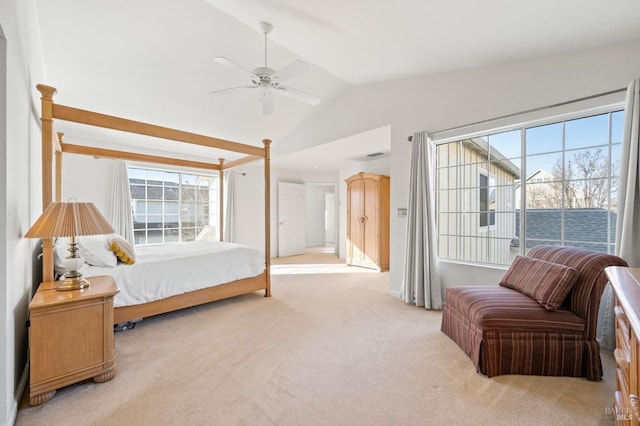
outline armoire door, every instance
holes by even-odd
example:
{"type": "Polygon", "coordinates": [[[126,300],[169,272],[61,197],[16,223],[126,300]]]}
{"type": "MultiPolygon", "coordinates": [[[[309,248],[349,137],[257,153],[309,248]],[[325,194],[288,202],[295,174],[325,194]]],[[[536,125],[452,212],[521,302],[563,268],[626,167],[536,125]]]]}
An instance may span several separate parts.
{"type": "Polygon", "coordinates": [[[364,182],[361,180],[357,180],[350,183],[348,191],[348,226],[347,257],[348,255],[347,263],[358,266],[362,265],[364,261],[364,228],[362,225],[362,213],[364,209],[364,182]]]}
{"type": "Polygon", "coordinates": [[[363,185],[363,189],[362,193],[363,197],[360,223],[361,223],[362,242],[363,254],[361,266],[378,269],[378,248],[379,244],[378,237],[378,183],[374,180],[366,178],[362,180],[363,185]]]}

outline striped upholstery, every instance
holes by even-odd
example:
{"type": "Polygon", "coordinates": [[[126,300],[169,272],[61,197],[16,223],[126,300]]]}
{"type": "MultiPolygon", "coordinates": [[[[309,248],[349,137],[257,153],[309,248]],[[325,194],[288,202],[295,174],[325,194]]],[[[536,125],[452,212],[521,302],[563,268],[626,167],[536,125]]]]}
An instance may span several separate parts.
{"type": "Polygon", "coordinates": [[[499,286],[492,287],[468,286],[447,289],[441,329],[458,344],[473,361],[477,369],[490,377],[505,374],[519,374],[565,376],[582,376],[592,380],[601,380],[602,374],[599,346],[595,338],[597,316],[600,298],[607,281],[603,268],[610,265],[626,266],[625,262],[618,257],[606,254],[558,246],[539,246],[530,250],[529,256],[575,268],[579,271],[578,280],[558,311],[549,311],[532,298],[512,289],[499,286]]]}
{"type": "Polygon", "coordinates": [[[498,285],[511,288],[533,298],[547,309],[555,311],[559,308],[574,285],[578,277],[578,271],[571,267],[526,256],[517,255],[511,266],[498,285]]]}

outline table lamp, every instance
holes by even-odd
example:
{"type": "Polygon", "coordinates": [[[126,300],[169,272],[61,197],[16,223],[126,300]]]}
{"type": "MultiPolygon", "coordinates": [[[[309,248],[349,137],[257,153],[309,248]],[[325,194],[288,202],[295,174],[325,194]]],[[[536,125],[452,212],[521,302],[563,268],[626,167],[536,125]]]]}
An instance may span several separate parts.
{"type": "Polygon", "coordinates": [[[67,202],[54,202],[49,205],[24,236],[30,238],[43,238],[70,237],[69,250],[70,254],[65,260],[66,271],[63,278],[57,286],[56,290],[73,290],[87,288],[90,284],[78,270],[85,260],[78,253],[77,244],[75,240],[76,236],[83,236],[115,233],[114,229],[99,211],[93,203],[82,203],[75,201],[67,202]]]}

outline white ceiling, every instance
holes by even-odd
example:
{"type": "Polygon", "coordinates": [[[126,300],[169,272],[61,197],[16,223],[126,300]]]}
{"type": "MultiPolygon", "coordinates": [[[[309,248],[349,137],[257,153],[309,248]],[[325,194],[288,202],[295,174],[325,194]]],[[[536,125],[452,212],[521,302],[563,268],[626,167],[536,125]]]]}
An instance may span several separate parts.
{"type": "Polygon", "coordinates": [[[512,0],[376,0],[205,0],[253,29],[261,19],[270,21],[275,27],[272,39],[285,47],[351,84],[358,85],[526,59],[638,39],[640,32],[640,3],[636,0],[540,0],[534,1],[512,0]]]}
{"type": "MultiPolygon", "coordinates": [[[[47,81],[59,90],[54,102],[255,145],[268,136],[275,144],[312,115],[353,86],[526,59],[640,39],[640,0],[547,0],[529,1],[507,0],[379,0],[374,2],[362,0],[57,0],[37,0],[47,81]],[[264,65],[264,42],[257,23],[267,21],[275,27],[268,40],[268,65],[276,70],[299,58],[310,64],[310,70],[285,84],[321,97],[320,105],[314,107],[287,97],[276,97],[275,115],[262,115],[256,91],[209,95],[209,91],[247,84],[247,77],[212,60],[222,55],[249,69],[264,65]]],[[[60,126],[68,142],[111,140],[111,133],[76,126],[60,126]]],[[[161,140],[141,140],[141,149],[174,150],[161,140]]],[[[334,154],[328,159],[335,168],[339,163],[334,154]]],[[[362,154],[369,153],[370,147],[362,146],[362,154]]]]}

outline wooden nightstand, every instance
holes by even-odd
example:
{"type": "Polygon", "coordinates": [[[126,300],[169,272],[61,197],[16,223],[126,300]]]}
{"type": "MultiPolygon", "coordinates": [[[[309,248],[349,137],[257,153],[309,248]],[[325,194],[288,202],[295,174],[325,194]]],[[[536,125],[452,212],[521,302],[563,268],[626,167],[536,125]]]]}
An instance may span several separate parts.
{"type": "Polygon", "coordinates": [[[63,291],[54,290],[58,282],[45,282],[40,285],[29,306],[30,322],[29,338],[30,360],[30,405],[36,405],[45,402],[54,396],[57,389],[90,378],[97,382],[104,382],[114,378],[116,362],[114,346],[113,323],[113,298],[119,291],[112,277],[106,276],[89,277],[90,287],[81,290],[63,291]]]}

